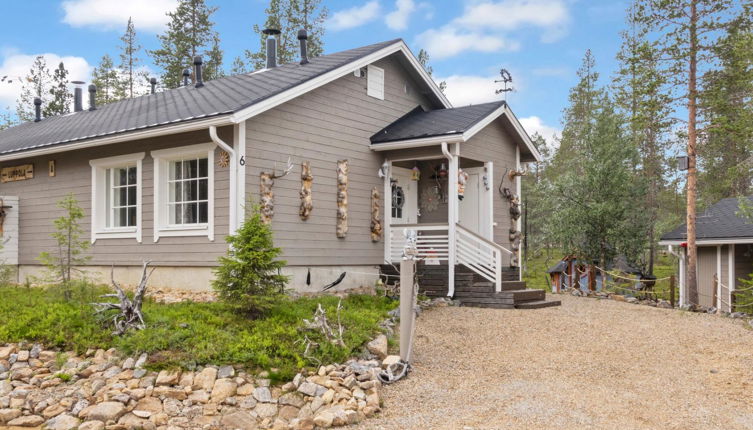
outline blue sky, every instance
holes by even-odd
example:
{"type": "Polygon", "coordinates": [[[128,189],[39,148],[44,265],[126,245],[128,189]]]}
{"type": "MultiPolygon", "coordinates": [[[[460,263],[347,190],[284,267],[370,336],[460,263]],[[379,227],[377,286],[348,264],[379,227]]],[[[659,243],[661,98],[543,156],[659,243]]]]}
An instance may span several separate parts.
{"type": "MultiPolygon", "coordinates": [[[[603,82],[610,78],[615,66],[614,57],[620,45],[619,32],[623,27],[626,0],[450,0],[434,1],[410,0],[322,0],[331,13],[325,40],[325,51],[332,52],[398,37],[402,37],[416,54],[421,47],[430,51],[435,76],[448,81],[448,96],[456,106],[496,99],[493,82],[502,66],[511,71],[516,91],[507,96],[510,104],[529,132],[540,131],[548,135],[561,128],[560,115],[567,102],[568,89],[576,82],[575,72],[586,49],[594,51],[603,82]]],[[[157,47],[157,35],[164,27],[164,12],[174,7],[175,0],[35,0],[24,2],[4,2],[0,25],[0,76],[24,74],[35,55],[45,54],[50,63],[63,59],[72,73],[70,78],[88,80],[90,70],[104,54],[117,55],[117,46],[128,16],[133,16],[141,44],[147,49],[157,47]]],[[[227,64],[246,48],[258,49],[259,37],[251,31],[254,23],[263,23],[267,0],[208,0],[208,4],[220,7],[213,17],[220,34],[227,64]]],[[[12,85],[0,86],[0,107],[13,106],[19,89],[12,85]]]]}

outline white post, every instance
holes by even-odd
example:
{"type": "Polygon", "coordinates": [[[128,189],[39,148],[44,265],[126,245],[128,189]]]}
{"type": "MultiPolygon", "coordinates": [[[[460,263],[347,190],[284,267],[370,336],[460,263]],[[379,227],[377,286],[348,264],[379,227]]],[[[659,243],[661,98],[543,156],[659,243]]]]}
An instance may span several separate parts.
{"type": "Polygon", "coordinates": [[[685,258],[686,252],[685,248],[680,247],[679,252],[679,284],[680,292],[679,303],[682,305],[688,304],[686,302],[687,295],[686,290],[686,284],[685,280],[686,276],[686,264],[685,258]]]}
{"type": "Polygon", "coordinates": [[[457,144],[453,144],[451,159],[449,161],[448,190],[448,284],[448,297],[454,296],[454,284],[456,257],[456,225],[458,218],[458,172],[459,174],[458,157],[454,154],[457,150],[457,144]]]}
{"type": "Polygon", "coordinates": [[[717,297],[715,306],[719,312],[721,309],[722,274],[721,265],[721,245],[717,245],[717,263],[716,268],[717,278],[717,282],[716,289],[717,287],[716,295],[717,297]]]}
{"type": "Polygon", "coordinates": [[[384,236],[384,261],[388,264],[392,262],[391,249],[392,246],[391,241],[391,224],[392,202],[391,177],[391,171],[392,163],[390,160],[386,159],[382,166],[382,172],[384,175],[383,193],[384,197],[384,226],[383,230],[384,236]]]}
{"type": "Polygon", "coordinates": [[[735,268],[735,244],[729,244],[728,247],[728,299],[729,307],[728,311],[731,312],[733,311],[732,302],[733,293],[736,289],[735,268]]]}
{"type": "Polygon", "coordinates": [[[412,347],[412,335],[415,316],[414,305],[414,277],[415,261],[411,259],[403,258],[400,264],[400,356],[403,361],[410,362],[412,347]]]}
{"type": "Polygon", "coordinates": [[[237,156],[236,165],[237,163],[237,201],[236,199],[237,210],[235,231],[242,225],[245,219],[246,189],[246,165],[248,161],[246,158],[246,120],[235,126],[235,139],[234,146],[237,156]]]}
{"type": "MultiPolygon", "coordinates": [[[[515,177],[516,185],[516,194],[517,194],[521,211],[521,215],[516,222],[517,223],[516,228],[518,232],[521,232],[521,237],[517,252],[518,256],[518,263],[519,281],[523,280],[522,274],[523,270],[522,251],[523,244],[522,229],[522,209],[523,211],[522,202],[522,184],[521,179],[523,178],[519,175],[515,177]]],[[[516,145],[516,169],[519,173],[521,169],[520,158],[520,147],[516,145]]]]}

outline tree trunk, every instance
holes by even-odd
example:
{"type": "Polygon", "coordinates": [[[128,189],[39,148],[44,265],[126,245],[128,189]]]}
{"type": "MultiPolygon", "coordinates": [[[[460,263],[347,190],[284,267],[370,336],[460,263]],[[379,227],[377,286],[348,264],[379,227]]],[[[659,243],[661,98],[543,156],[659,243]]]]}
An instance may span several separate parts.
{"type": "Polygon", "coordinates": [[[688,301],[693,304],[698,304],[698,292],[696,271],[697,263],[696,232],[696,204],[697,184],[696,151],[697,132],[696,128],[697,106],[697,86],[696,82],[698,47],[697,25],[698,21],[697,10],[697,0],[691,0],[690,5],[690,17],[689,40],[690,48],[688,90],[688,140],[687,149],[688,155],[687,192],[687,247],[688,253],[687,276],[688,301]]]}

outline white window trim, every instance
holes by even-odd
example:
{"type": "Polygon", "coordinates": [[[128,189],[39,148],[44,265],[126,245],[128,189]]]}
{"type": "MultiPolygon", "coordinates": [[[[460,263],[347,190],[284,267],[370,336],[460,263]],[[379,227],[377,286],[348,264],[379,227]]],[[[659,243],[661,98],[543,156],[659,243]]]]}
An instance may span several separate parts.
{"type": "Polygon", "coordinates": [[[207,143],[153,151],[149,152],[154,161],[154,242],[158,242],[161,237],[207,236],[210,241],[214,241],[214,152],[216,145],[212,143],[207,143]],[[167,196],[167,182],[168,162],[178,159],[193,157],[204,157],[208,158],[208,223],[188,226],[174,226],[167,223],[166,201],[162,201],[162,195],[167,196]]]}
{"type": "Polygon", "coordinates": [[[144,152],[136,153],[90,160],[89,163],[92,168],[91,222],[91,243],[95,243],[99,239],[115,239],[132,238],[142,243],[142,172],[144,152]],[[136,209],[137,217],[136,226],[132,227],[106,228],[107,194],[105,178],[107,169],[122,167],[135,164],[137,169],[137,194],[136,209]]]}

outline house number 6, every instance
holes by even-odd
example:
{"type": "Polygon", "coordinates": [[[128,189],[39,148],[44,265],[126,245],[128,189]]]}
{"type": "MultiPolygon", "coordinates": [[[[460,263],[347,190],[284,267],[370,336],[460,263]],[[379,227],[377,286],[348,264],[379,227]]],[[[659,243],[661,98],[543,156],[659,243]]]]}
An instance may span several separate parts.
{"type": "Polygon", "coordinates": [[[241,156],[239,162],[239,163],[241,166],[245,166],[246,163],[245,158],[244,156],[241,156]]]}

